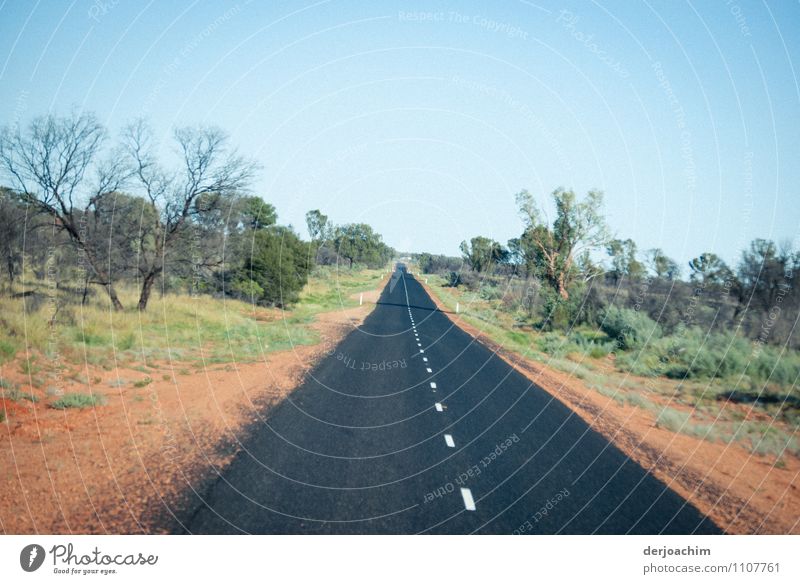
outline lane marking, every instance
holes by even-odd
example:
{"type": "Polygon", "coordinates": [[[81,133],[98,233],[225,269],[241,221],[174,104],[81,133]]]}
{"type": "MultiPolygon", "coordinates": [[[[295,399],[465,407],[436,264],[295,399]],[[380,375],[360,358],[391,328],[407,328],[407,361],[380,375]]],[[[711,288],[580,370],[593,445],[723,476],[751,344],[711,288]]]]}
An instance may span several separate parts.
{"type": "Polygon", "coordinates": [[[423,361],[426,362],[428,362],[428,358],[427,357],[423,357],[423,361]]]}
{"type": "Polygon", "coordinates": [[[428,367],[427,369],[426,367],[426,371],[429,373],[432,373],[432,369],[428,367]]]}
{"type": "Polygon", "coordinates": [[[424,353],[424,350],[422,349],[420,349],[420,353],[424,353]]]}
{"type": "Polygon", "coordinates": [[[420,347],[422,346],[421,343],[418,342],[417,344],[419,348],[420,347]]]}
{"type": "Polygon", "coordinates": [[[437,387],[437,386],[436,382],[431,382],[430,384],[431,388],[436,389],[437,387]]]}
{"type": "Polygon", "coordinates": [[[475,503],[470,488],[460,488],[462,497],[466,510],[471,511],[475,511],[476,509],[475,503]]]}
{"type": "Polygon", "coordinates": [[[455,444],[452,435],[448,434],[444,434],[444,438],[447,446],[453,448],[455,447],[455,444]]]}
{"type": "Polygon", "coordinates": [[[441,403],[437,402],[436,404],[435,402],[435,407],[436,411],[441,412],[443,411],[443,407],[441,403]]]}

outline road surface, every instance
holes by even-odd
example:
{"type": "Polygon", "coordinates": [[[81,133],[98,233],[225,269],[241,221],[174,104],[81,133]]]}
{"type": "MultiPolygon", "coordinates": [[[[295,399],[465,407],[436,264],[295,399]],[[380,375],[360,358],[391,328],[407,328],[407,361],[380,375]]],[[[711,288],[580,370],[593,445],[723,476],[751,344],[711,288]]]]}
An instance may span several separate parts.
{"type": "Polygon", "coordinates": [[[385,286],[375,310],[312,370],[306,381],[244,439],[242,452],[204,494],[202,502],[184,524],[189,533],[337,533],[654,534],[720,533],[717,526],[592,429],[567,407],[542,390],[456,326],[434,304],[421,285],[400,266],[385,286]]]}

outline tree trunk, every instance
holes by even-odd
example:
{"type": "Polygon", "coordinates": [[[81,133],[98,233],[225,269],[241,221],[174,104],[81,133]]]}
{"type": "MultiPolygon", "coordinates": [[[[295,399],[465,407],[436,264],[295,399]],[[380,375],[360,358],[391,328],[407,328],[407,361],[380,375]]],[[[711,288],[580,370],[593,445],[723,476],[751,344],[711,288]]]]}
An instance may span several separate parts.
{"type": "Polygon", "coordinates": [[[110,298],[115,311],[123,311],[123,306],[119,299],[116,291],[112,283],[108,283],[106,286],[107,292],[110,298]]]}
{"type": "Polygon", "coordinates": [[[115,311],[122,311],[124,308],[119,298],[109,275],[107,275],[98,267],[96,259],[86,246],[79,242],[94,273],[105,287],[115,311]]]}
{"type": "Polygon", "coordinates": [[[562,299],[568,300],[569,296],[568,292],[565,285],[563,277],[558,277],[558,292],[562,299]]]}
{"type": "Polygon", "coordinates": [[[142,311],[146,310],[147,305],[151,293],[152,287],[155,281],[157,274],[156,270],[150,270],[145,277],[142,284],[138,305],[138,310],[142,311]]]}

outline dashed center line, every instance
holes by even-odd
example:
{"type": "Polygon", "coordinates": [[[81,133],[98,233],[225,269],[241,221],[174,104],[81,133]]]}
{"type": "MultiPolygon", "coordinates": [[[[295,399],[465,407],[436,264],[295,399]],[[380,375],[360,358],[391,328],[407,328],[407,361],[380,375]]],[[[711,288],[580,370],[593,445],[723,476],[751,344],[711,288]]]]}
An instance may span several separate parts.
{"type": "Polygon", "coordinates": [[[427,367],[426,370],[428,373],[432,373],[432,369],[429,367],[427,367]]]}
{"type": "Polygon", "coordinates": [[[470,488],[460,488],[462,497],[466,510],[471,511],[475,511],[476,509],[475,503],[470,488]]]}
{"type": "Polygon", "coordinates": [[[437,386],[436,382],[430,382],[430,387],[434,389],[438,388],[437,387],[437,386]]]}
{"type": "Polygon", "coordinates": [[[441,403],[437,402],[436,401],[435,406],[436,411],[441,412],[443,411],[443,407],[441,403]]]}
{"type": "Polygon", "coordinates": [[[447,446],[451,448],[455,448],[455,444],[452,435],[448,434],[444,434],[444,438],[447,446]]]}
{"type": "Polygon", "coordinates": [[[427,357],[423,357],[423,361],[426,362],[428,362],[428,358],[427,357]]]}

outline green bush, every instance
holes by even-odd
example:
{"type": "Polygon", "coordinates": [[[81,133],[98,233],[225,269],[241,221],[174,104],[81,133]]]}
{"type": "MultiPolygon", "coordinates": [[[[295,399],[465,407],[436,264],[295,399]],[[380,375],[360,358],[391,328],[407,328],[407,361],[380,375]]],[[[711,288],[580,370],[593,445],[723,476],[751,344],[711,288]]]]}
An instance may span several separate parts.
{"type": "Polygon", "coordinates": [[[99,395],[74,393],[70,393],[63,396],[51,404],[51,407],[56,409],[79,408],[93,407],[95,406],[102,405],[106,402],[103,397],[99,395]]]}
{"type": "Polygon", "coordinates": [[[308,259],[309,247],[289,228],[274,226],[253,232],[252,251],[242,265],[225,275],[226,291],[236,297],[262,305],[286,307],[298,301],[300,292],[307,282],[310,267],[308,259]]]}
{"type": "Polygon", "coordinates": [[[662,333],[660,326],[644,313],[630,309],[610,306],[605,312],[599,324],[600,328],[624,350],[634,349],[643,346],[645,342],[651,341],[660,338],[662,333]]]}
{"type": "Polygon", "coordinates": [[[545,330],[568,330],[575,326],[584,322],[582,311],[583,304],[584,286],[576,285],[571,287],[568,299],[562,298],[557,291],[548,286],[541,287],[540,294],[542,300],[541,315],[542,319],[541,328],[545,330]]]}

